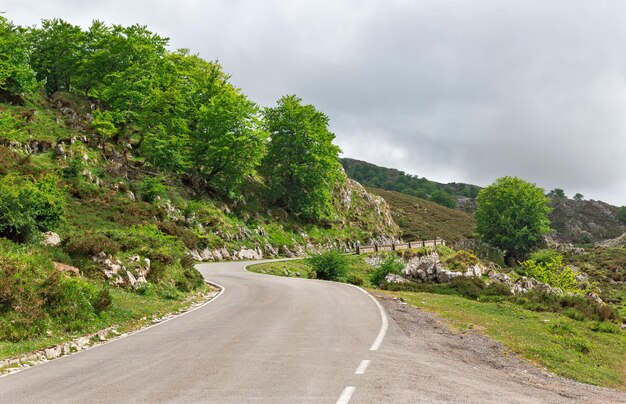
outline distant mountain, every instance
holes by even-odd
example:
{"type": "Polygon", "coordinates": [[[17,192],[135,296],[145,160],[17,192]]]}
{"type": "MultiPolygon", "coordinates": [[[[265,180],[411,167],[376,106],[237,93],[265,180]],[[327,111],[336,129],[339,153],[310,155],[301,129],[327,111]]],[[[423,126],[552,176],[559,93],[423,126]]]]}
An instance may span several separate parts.
{"type": "Polygon", "coordinates": [[[449,208],[455,208],[459,207],[465,210],[473,210],[473,200],[481,188],[477,186],[463,183],[452,183],[444,184],[429,180],[423,177],[414,176],[398,170],[379,166],[363,161],[347,158],[342,158],[341,162],[348,176],[366,186],[397,192],[430,201],[449,208]]]}

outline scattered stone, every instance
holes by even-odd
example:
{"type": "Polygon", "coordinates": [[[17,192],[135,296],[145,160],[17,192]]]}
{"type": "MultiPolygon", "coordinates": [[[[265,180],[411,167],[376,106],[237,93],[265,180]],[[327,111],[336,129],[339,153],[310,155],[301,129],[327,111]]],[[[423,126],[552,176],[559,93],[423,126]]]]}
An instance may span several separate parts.
{"type": "Polygon", "coordinates": [[[54,266],[57,271],[62,272],[68,273],[73,275],[78,276],[80,275],[80,271],[78,268],[68,265],[62,263],[54,262],[53,263],[54,266]]]}
{"type": "Polygon", "coordinates": [[[42,243],[47,246],[57,246],[61,244],[61,239],[60,237],[57,233],[49,231],[42,234],[43,239],[42,243]]]}

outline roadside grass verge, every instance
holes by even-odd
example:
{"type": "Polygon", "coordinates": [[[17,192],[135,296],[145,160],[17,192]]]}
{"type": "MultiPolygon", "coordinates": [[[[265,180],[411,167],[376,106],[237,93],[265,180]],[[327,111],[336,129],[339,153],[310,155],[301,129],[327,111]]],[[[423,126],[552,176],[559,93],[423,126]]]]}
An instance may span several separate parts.
{"type": "Polygon", "coordinates": [[[459,296],[409,292],[391,292],[383,291],[387,295],[402,298],[408,303],[423,310],[432,312],[447,320],[452,329],[457,331],[476,330],[502,343],[513,352],[522,356],[536,364],[541,365],[555,373],[581,382],[626,390],[626,335],[623,331],[603,327],[602,323],[587,321],[577,321],[556,313],[530,311],[508,302],[493,303],[470,300],[459,296]]]}
{"type": "Polygon", "coordinates": [[[150,294],[142,295],[123,289],[111,288],[112,303],[107,309],[100,313],[96,319],[78,332],[71,333],[63,331],[61,325],[52,323],[48,329],[49,334],[39,336],[17,342],[12,342],[5,340],[0,340],[0,359],[8,358],[39,350],[83,336],[111,326],[115,325],[118,332],[123,333],[139,329],[151,324],[153,319],[184,309],[201,300],[203,296],[212,290],[212,286],[206,285],[189,294],[184,299],[174,300],[150,294]]]}
{"type": "MultiPolygon", "coordinates": [[[[281,276],[315,279],[315,272],[312,267],[307,261],[305,257],[303,259],[284,261],[262,263],[249,266],[248,270],[252,272],[281,276]]],[[[348,263],[347,275],[340,281],[364,287],[372,287],[370,280],[370,276],[373,271],[365,262],[363,256],[357,255],[346,255],[345,257],[348,263]]]]}

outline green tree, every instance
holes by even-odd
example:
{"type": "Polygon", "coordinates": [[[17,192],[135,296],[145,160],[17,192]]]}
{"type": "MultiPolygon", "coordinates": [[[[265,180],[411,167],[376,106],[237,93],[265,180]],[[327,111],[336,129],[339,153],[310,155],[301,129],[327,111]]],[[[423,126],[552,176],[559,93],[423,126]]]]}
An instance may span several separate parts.
{"type": "Polygon", "coordinates": [[[565,198],[566,196],[564,190],[559,188],[555,188],[548,193],[548,196],[559,198],[565,198]]]}
{"type": "Polygon", "coordinates": [[[15,94],[33,91],[38,85],[35,74],[30,65],[30,52],[26,35],[24,29],[14,25],[5,18],[0,15],[0,89],[15,94]]]}
{"type": "Polygon", "coordinates": [[[271,137],[267,154],[263,163],[263,169],[269,189],[271,199],[306,220],[317,221],[330,217],[332,213],[332,191],[341,177],[340,165],[338,159],[339,147],[333,144],[334,134],[328,130],[328,117],[311,105],[303,105],[302,100],[294,95],[281,97],[276,107],[265,109],[265,126],[271,137]]]}
{"type": "Polygon", "coordinates": [[[506,251],[505,261],[510,265],[520,259],[539,243],[543,235],[549,231],[549,220],[548,215],[551,210],[549,206],[549,200],[544,194],[544,190],[532,184],[515,177],[503,177],[498,179],[491,185],[480,191],[477,198],[477,209],[475,213],[476,225],[476,230],[481,239],[506,251]]]}
{"type": "Polygon", "coordinates": [[[191,139],[192,160],[196,171],[207,183],[210,188],[230,197],[238,196],[238,189],[246,175],[252,174],[265,154],[267,134],[261,126],[260,111],[256,104],[251,101],[237,89],[229,84],[223,86],[207,105],[203,105],[200,109],[200,118],[197,129],[192,132],[191,139]]]}
{"type": "Polygon", "coordinates": [[[431,195],[430,200],[436,203],[453,209],[457,207],[457,203],[455,199],[448,193],[441,190],[437,190],[431,195]]]}
{"type": "Polygon", "coordinates": [[[622,223],[626,225],[626,206],[623,206],[618,209],[618,218],[622,223]]]}
{"type": "Polygon", "coordinates": [[[41,28],[33,28],[30,33],[32,50],[31,65],[37,73],[37,78],[45,83],[45,87],[49,94],[59,90],[71,91],[74,78],[78,75],[80,66],[85,56],[85,34],[79,26],[70,24],[60,19],[43,20],[41,28]]]}
{"type": "Polygon", "coordinates": [[[580,193],[576,193],[573,197],[574,200],[578,201],[582,201],[584,198],[584,196],[580,193]]]}

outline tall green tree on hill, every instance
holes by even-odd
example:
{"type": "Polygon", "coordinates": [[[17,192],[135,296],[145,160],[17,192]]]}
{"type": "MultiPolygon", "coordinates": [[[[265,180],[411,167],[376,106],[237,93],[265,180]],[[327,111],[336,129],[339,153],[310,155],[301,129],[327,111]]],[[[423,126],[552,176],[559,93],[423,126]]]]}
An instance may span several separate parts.
{"type": "Polygon", "coordinates": [[[30,58],[31,54],[28,44],[24,29],[13,24],[5,18],[0,15],[0,91],[4,91],[15,94],[33,91],[38,85],[34,72],[30,65],[30,58]]]}
{"type": "Polygon", "coordinates": [[[520,260],[534,247],[541,241],[543,235],[550,230],[548,214],[550,213],[549,200],[544,194],[544,190],[517,177],[503,177],[498,179],[492,184],[480,191],[477,198],[477,209],[475,213],[476,225],[476,231],[482,240],[506,251],[505,261],[510,265],[520,260]]]}
{"type": "Polygon", "coordinates": [[[340,151],[339,147],[333,144],[335,136],[328,128],[328,117],[311,105],[304,105],[301,99],[294,95],[283,96],[274,108],[266,108],[264,117],[265,126],[271,137],[267,154],[263,162],[262,170],[265,175],[271,199],[306,220],[319,221],[328,218],[332,215],[332,191],[341,177],[340,164],[338,158],[340,151]]]}
{"type": "Polygon", "coordinates": [[[86,52],[85,45],[86,35],[79,26],[73,25],[61,19],[42,20],[41,28],[33,28],[30,32],[30,39],[32,48],[31,65],[37,73],[37,78],[43,82],[49,95],[58,90],[73,91],[74,80],[78,76],[81,64],[85,61],[86,52]]]}

